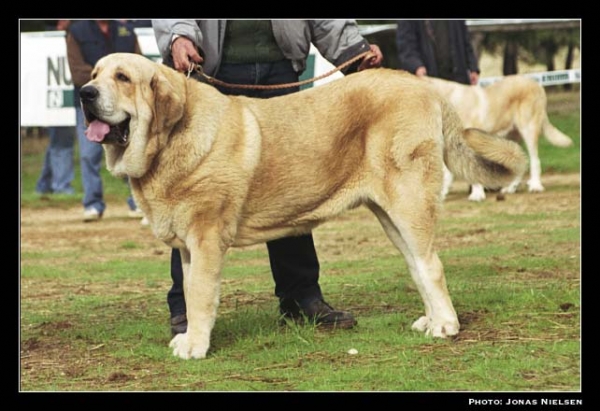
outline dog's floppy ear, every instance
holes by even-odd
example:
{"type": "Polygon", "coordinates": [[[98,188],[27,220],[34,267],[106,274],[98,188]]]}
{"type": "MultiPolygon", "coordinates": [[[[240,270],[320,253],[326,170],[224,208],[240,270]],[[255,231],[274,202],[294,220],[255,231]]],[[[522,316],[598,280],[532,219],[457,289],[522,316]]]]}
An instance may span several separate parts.
{"type": "Polygon", "coordinates": [[[154,95],[154,132],[158,134],[169,130],[180,120],[183,115],[184,110],[185,96],[184,82],[175,76],[169,76],[159,70],[152,78],[150,86],[154,95]]]}

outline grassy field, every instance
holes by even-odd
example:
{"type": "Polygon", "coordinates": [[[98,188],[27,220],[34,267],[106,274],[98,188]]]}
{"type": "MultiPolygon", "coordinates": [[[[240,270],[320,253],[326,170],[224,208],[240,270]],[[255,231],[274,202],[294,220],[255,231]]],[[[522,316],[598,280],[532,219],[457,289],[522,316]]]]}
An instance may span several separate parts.
{"type": "MultiPolygon", "coordinates": [[[[581,388],[581,352],[580,257],[581,245],[579,92],[551,92],[549,113],[553,123],[573,138],[575,144],[567,149],[554,148],[542,139],[539,146],[546,192],[533,195],[522,190],[499,201],[491,194],[483,204],[467,201],[467,186],[457,181],[448,197],[439,226],[436,245],[445,268],[450,293],[461,322],[461,333],[447,340],[431,339],[409,328],[422,313],[423,305],[402,259],[384,235],[375,218],[363,209],[357,209],[315,230],[314,236],[322,267],[321,284],[327,300],[334,306],[352,311],[360,323],[355,329],[327,332],[308,326],[278,326],[277,304],[264,245],[230,250],[224,271],[221,303],[208,357],[198,361],[183,361],[171,355],[166,294],[169,287],[169,249],[153,237],[150,230],[127,218],[127,186],[103,171],[108,207],[102,222],[82,224],[80,196],[42,199],[33,191],[41,166],[46,139],[23,139],[21,149],[20,336],[20,391],[184,391],[417,392],[578,392],[581,388]]],[[[75,188],[81,193],[79,179],[75,188]]]]}

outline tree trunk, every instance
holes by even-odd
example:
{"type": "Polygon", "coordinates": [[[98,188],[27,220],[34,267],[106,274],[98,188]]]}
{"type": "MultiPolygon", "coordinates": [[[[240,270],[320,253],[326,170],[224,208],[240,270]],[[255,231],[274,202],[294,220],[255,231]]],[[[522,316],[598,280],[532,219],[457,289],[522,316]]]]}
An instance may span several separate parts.
{"type": "Polygon", "coordinates": [[[554,53],[553,53],[549,50],[547,50],[546,53],[546,61],[547,71],[553,71],[555,70],[554,57],[554,53]]]}
{"type": "Polygon", "coordinates": [[[571,40],[568,45],[567,53],[565,63],[565,69],[568,70],[572,68],[573,61],[574,57],[574,51],[575,47],[573,42],[571,40]]]}
{"type": "MultiPolygon", "coordinates": [[[[573,41],[569,41],[565,63],[565,68],[566,70],[570,70],[572,68],[574,56],[574,52],[575,46],[573,41]]],[[[572,85],[570,84],[565,84],[564,86],[564,90],[568,90],[567,91],[572,89],[572,85]]]]}
{"type": "Polygon", "coordinates": [[[518,46],[515,40],[511,39],[507,39],[504,50],[503,63],[503,74],[506,75],[518,74],[518,46]]]}
{"type": "Polygon", "coordinates": [[[551,40],[547,40],[541,44],[545,51],[545,62],[547,67],[547,71],[555,71],[556,69],[555,65],[554,58],[558,50],[558,46],[555,42],[551,40]]]}

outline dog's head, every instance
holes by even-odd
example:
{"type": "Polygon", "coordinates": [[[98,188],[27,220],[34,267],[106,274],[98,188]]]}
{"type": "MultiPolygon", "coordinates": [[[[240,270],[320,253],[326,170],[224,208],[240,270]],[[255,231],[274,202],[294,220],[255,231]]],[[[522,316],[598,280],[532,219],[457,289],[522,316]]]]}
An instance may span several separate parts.
{"type": "Polygon", "coordinates": [[[153,159],[167,143],[170,132],[183,115],[185,100],[185,76],[163,65],[156,63],[141,55],[126,53],[114,53],[99,59],[92,72],[91,80],[80,89],[81,104],[87,125],[86,136],[91,141],[104,144],[108,170],[113,174],[119,176],[142,177],[147,171],[153,159]]]}

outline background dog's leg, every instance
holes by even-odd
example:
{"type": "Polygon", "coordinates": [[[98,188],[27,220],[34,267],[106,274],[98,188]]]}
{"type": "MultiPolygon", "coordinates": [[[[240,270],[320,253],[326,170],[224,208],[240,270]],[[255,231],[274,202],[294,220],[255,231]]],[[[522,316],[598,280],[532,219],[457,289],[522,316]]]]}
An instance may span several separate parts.
{"type": "Polygon", "coordinates": [[[526,127],[520,129],[523,140],[525,143],[527,151],[529,155],[530,165],[530,176],[527,182],[529,192],[541,192],[545,190],[541,182],[541,163],[538,152],[538,141],[541,130],[541,126],[531,124],[526,127]]]}
{"type": "Polygon", "coordinates": [[[188,325],[187,332],[183,334],[177,334],[172,340],[170,344],[173,350],[174,355],[184,359],[195,358],[205,358],[207,352],[210,345],[210,335],[215,322],[219,302],[220,278],[225,251],[221,246],[221,239],[216,235],[211,235],[205,232],[200,238],[203,240],[193,239],[188,245],[190,251],[181,249],[182,264],[184,269],[184,293],[186,302],[188,325]]]}
{"type": "Polygon", "coordinates": [[[425,306],[425,315],[417,320],[412,327],[435,337],[444,337],[457,334],[459,330],[459,322],[451,301],[447,288],[442,265],[437,255],[433,250],[434,217],[432,220],[430,204],[420,203],[411,197],[395,203],[393,208],[386,208],[387,212],[377,205],[373,204],[369,207],[378,218],[388,237],[404,256],[413,280],[416,284],[425,306]],[[406,220],[406,216],[410,216],[410,221],[406,220]],[[404,207],[410,210],[400,210],[404,207]]]}
{"type": "MultiPolygon", "coordinates": [[[[527,183],[529,192],[543,192],[544,188],[541,182],[541,164],[538,152],[538,143],[542,130],[543,118],[540,118],[540,113],[545,113],[545,105],[537,108],[530,106],[521,109],[515,121],[515,128],[509,136],[512,140],[517,141],[522,140],[525,145],[529,160],[529,167],[530,175],[527,183]]],[[[512,193],[516,192],[522,178],[518,178],[508,186],[502,189],[502,193],[512,193]]]]}
{"type": "Polygon", "coordinates": [[[453,175],[448,168],[444,164],[444,176],[442,192],[442,200],[444,200],[449,192],[453,182],[453,175]]]}

